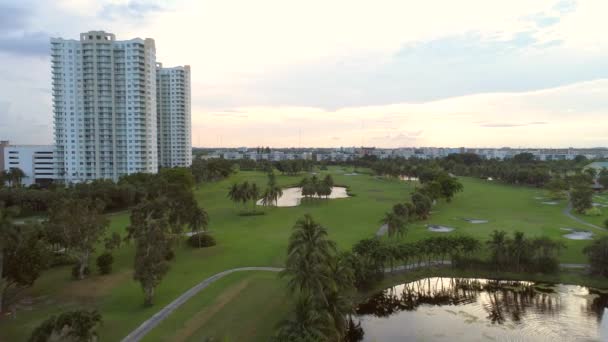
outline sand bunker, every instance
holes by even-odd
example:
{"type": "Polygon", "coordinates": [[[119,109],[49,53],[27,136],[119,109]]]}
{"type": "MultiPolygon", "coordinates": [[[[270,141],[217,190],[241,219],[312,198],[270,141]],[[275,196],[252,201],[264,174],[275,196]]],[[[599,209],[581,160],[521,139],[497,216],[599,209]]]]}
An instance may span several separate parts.
{"type": "Polygon", "coordinates": [[[443,233],[450,232],[454,230],[454,228],[446,226],[438,225],[428,225],[428,227],[427,229],[432,232],[436,232],[443,233]]]}
{"type": "MultiPolygon", "coordinates": [[[[302,190],[300,187],[282,189],[283,193],[281,197],[277,200],[276,206],[281,207],[292,207],[300,205],[302,198],[303,200],[302,190]]],[[[345,187],[333,187],[331,195],[327,197],[330,199],[345,198],[349,198],[347,191],[345,187]]],[[[262,201],[261,199],[256,202],[257,205],[262,205],[262,201]]]]}
{"type": "Polygon", "coordinates": [[[359,174],[354,172],[352,173],[346,173],[343,175],[348,176],[358,176],[359,174]]]}
{"type": "Polygon", "coordinates": [[[541,204],[550,205],[557,205],[558,203],[559,202],[551,201],[545,201],[540,203],[543,203],[541,204]]]}
{"type": "Polygon", "coordinates": [[[568,239],[575,240],[591,240],[593,237],[593,233],[588,231],[580,231],[573,228],[561,228],[561,230],[570,231],[571,233],[563,235],[563,237],[568,239]]]}
{"type": "Polygon", "coordinates": [[[464,220],[472,224],[481,224],[490,222],[488,220],[478,219],[465,218],[464,220]]]}

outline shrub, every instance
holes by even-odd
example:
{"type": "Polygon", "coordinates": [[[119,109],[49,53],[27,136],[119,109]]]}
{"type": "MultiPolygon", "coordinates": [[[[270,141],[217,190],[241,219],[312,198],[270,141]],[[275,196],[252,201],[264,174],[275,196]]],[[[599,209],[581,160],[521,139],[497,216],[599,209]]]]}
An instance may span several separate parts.
{"type": "MultiPolygon", "coordinates": [[[[80,266],[77,264],[72,267],[72,276],[74,279],[78,279],[79,277],[79,270],[80,266]]],[[[90,274],[90,270],[88,266],[84,268],[84,275],[87,276],[90,274]]]]}
{"type": "Polygon", "coordinates": [[[193,247],[197,248],[201,248],[208,247],[216,245],[216,241],[215,240],[212,236],[207,233],[203,232],[203,233],[194,234],[188,238],[188,244],[193,247]]]}
{"type": "Polygon", "coordinates": [[[608,229],[608,217],[604,222],[604,226],[608,229]]]}
{"type": "Polygon", "coordinates": [[[107,274],[111,273],[113,261],[114,261],[113,256],[109,252],[105,252],[97,257],[96,263],[100,274],[107,274]]]}
{"type": "Polygon", "coordinates": [[[175,258],[175,254],[173,250],[170,249],[166,251],[165,255],[165,259],[166,261],[170,261],[174,259],[175,258]]]}
{"type": "Polygon", "coordinates": [[[601,216],[602,214],[601,210],[600,209],[596,207],[593,207],[586,210],[585,210],[584,214],[588,216],[601,216]]]}

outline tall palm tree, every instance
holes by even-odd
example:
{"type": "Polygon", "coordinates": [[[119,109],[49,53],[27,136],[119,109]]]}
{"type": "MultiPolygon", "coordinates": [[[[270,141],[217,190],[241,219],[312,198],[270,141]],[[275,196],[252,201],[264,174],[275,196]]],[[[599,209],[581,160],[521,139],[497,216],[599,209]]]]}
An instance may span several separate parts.
{"type": "Polygon", "coordinates": [[[293,231],[289,239],[287,254],[287,258],[285,270],[280,274],[283,276],[289,276],[288,287],[292,292],[298,291],[312,294],[317,298],[322,298],[323,302],[327,302],[324,291],[331,279],[329,272],[330,259],[336,254],[336,247],[335,243],[327,238],[327,230],[319,224],[315,222],[310,214],[306,214],[303,218],[299,219],[293,227],[293,231]]]}
{"type": "Polygon", "coordinates": [[[253,202],[252,207],[252,209],[255,213],[257,201],[260,196],[260,191],[256,183],[252,183],[249,187],[246,193],[246,196],[247,200],[251,200],[253,202]]]}
{"type": "Polygon", "coordinates": [[[404,235],[406,232],[406,224],[404,219],[398,215],[393,212],[387,212],[384,217],[380,222],[384,224],[388,227],[388,236],[391,237],[395,235],[395,234],[400,235],[404,235]]]}
{"type": "Polygon", "coordinates": [[[280,322],[277,330],[276,337],[276,342],[294,342],[292,341],[306,342],[313,341],[326,342],[330,340],[328,334],[331,324],[331,317],[327,312],[318,308],[313,298],[308,295],[300,295],[297,300],[293,317],[280,322]]]}
{"type": "Polygon", "coordinates": [[[199,248],[200,248],[202,244],[201,237],[201,231],[206,231],[209,223],[209,218],[207,212],[203,209],[197,206],[192,212],[189,222],[189,226],[192,232],[197,235],[199,248]]]}

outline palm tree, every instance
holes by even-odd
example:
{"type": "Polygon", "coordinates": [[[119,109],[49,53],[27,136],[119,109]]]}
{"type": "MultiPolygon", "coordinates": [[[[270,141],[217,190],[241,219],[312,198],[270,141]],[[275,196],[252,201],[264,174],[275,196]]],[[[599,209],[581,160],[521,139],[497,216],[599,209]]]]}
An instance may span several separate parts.
{"type": "Polygon", "coordinates": [[[498,231],[494,230],[492,234],[490,239],[487,243],[489,249],[492,256],[493,261],[498,272],[503,264],[506,256],[507,243],[507,239],[506,232],[502,231],[498,231]]]}
{"type": "Polygon", "coordinates": [[[248,181],[244,181],[239,187],[239,198],[245,208],[249,198],[250,190],[250,186],[248,181]]]}
{"type": "Polygon", "coordinates": [[[239,203],[241,200],[241,195],[240,188],[238,184],[234,183],[230,189],[228,193],[228,198],[229,196],[230,200],[236,203],[239,203]]]}
{"type": "Polygon", "coordinates": [[[513,260],[516,271],[519,272],[522,261],[526,258],[524,256],[528,249],[528,244],[524,236],[524,233],[520,232],[515,232],[514,239],[510,243],[509,249],[511,250],[511,254],[514,260],[513,260]]]}
{"type": "Polygon", "coordinates": [[[9,181],[9,185],[15,187],[20,187],[21,185],[22,179],[26,177],[26,174],[19,168],[10,168],[10,169],[7,173],[7,177],[9,181]]]}
{"type": "Polygon", "coordinates": [[[262,203],[264,206],[268,206],[272,204],[278,205],[278,198],[283,194],[282,190],[276,183],[276,178],[274,173],[269,173],[268,178],[269,176],[268,184],[266,189],[262,197],[262,203]]]}
{"type": "Polygon", "coordinates": [[[257,200],[260,196],[260,191],[256,183],[251,183],[246,193],[246,196],[247,200],[252,200],[253,204],[252,205],[252,211],[255,212],[256,208],[256,204],[257,200]]]}
{"type": "Polygon", "coordinates": [[[209,222],[209,218],[207,213],[203,208],[196,207],[191,214],[189,225],[191,229],[192,233],[196,234],[198,238],[198,244],[200,249],[202,244],[201,239],[201,230],[206,232],[209,222]]]}
{"type": "Polygon", "coordinates": [[[319,224],[315,222],[310,214],[306,214],[303,218],[297,220],[292,233],[289,239],[286,265],[285,270],[281,272],[281,276],[289,276],[288,287],[292,292],[298,291],[312,294],[317,298],[322,298],[323,302],[327,302],[324,291],[331,279],[329,275],[329,270],[330,262],[336,251],[336,247],[335,243],[327,238],[327,230],[319,224]]]}
{"type": "Polygon", "coordinates": [[[276,337],[276,342],[289,342],[298,341],[302,342],[315,341],[325,342],[330,340],[327,332],[330,331],[331,319],[330,315],[325,311],[319,309],[311,296],[307,295],[300,295],[297,300],[293,317],[280,322],[277,330],[276,337]]]}
{"type": "Polygon", "coordinates": [[[395,235],[395,234],[402,235],[406,233],[406,225],[404,219],[398,215],[393,212],[387,212],[384,217],[380,222],[388,226],[388,236],[391,237],[395,235]]]}

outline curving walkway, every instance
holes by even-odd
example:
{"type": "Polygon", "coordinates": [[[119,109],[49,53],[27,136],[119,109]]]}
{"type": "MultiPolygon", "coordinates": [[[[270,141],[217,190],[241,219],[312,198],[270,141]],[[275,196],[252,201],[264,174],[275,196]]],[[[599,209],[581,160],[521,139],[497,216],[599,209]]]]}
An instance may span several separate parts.
{"type": "Polygon", "coordinates": [[[261,271],[280,272],[283,268],[269,267],[242,267],[224,271],[214,275],[206,279],[182,294],[177,298],[139,326],[122,340],[124,342],[139,341],[149,332],[159,324],[181,305],[207,287],[216,281],[234,272],[247,271],[261,271]]]}
{"type": "Polygon", "coordinates": [[[581,224],[597,229],[602,230],[607,230],[607,229],[588,222],[572,214],[572,205],[570,201],[569,200],[567,207],[563,209],[563,214],[576,221],[581,224]]]}

